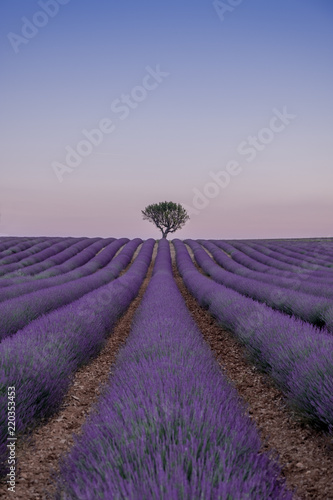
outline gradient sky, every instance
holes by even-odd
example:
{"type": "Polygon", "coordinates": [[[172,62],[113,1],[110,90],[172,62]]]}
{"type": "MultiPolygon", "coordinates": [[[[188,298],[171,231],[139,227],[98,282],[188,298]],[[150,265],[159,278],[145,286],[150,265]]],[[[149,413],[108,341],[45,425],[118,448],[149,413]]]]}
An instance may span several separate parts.
{"type": "Polygon", "coordinates": [[[333,194],[333,56],[333,3],[329,0],[243,0],[219,17],[212,0],[170,1],[50,0],[22,0],[2,0],[0,10],[1,58],[2,62],[1,123],[0,234],[23,236],[96,236],[159,237],[159,231],[150,223],[142,220],[141,211],[148,204],[166,200],[184,203],[192,219],[175,237],[184,238],[260,238],[332,236],[333,194]],[[102,143],[93,147],[77,167],[63,174],[61,183],[54,172],[54,161],[66,165],[66,146],[75,149],[85,137],[82,131],[96,129],[103,118],[113,121],[113,132],[102,135],[102,143]],[[168,74],[145,96],[136,89],[141,99],[125,116],[114,110],[117,101],[143,83],[148,66],[153,70],[159,65],[161,71],[168,74]],[[238,175],[231,176],[228,184],[213,187],[210,171],[221,176],[231,162],[238,162],[238,175]],[[278,132],[267,131],[276,109],[295,116],[278,132]],[[245,154],[249,137],[259,137],[266,141],[254,155],[245,154]],[[55,9],[52,18],[42,7],[55,9]]]}

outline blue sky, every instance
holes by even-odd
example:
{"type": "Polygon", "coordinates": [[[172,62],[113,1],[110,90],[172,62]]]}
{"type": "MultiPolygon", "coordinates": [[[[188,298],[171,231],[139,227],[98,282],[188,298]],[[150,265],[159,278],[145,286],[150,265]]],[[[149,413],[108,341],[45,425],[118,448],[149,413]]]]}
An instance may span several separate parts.
{"type": "Polygon", "coordinates": [[[212,1],[124,2],[73,0],[2,0],[0,19],[1,55],[4,67],[1,100],[2,117],[1,132],[4,146],[1,155],[0,201],[0,233],[11,235],[44,235],[158,237],[159,231],[141,218],[141,209],[151,203],[168,200],[184,203],[192,219],[176,236],[180,237],[249,238],[332,236],[333,176],[331,145],[333,126],[333,4],[329,1],[251,0],[218,2],[228,6],[223,17],[212,1]],[[96,144],[82,144],[102,124],[108,123],[110,132],[95,133],[96,144]],[[68,150],[80,157],[75,168],[68,161],[68,150]],[[213,181],[212,174],[230,178],[220,185],[213,181]],[[230,161],[238,165],[230,175],[230,161]]]}

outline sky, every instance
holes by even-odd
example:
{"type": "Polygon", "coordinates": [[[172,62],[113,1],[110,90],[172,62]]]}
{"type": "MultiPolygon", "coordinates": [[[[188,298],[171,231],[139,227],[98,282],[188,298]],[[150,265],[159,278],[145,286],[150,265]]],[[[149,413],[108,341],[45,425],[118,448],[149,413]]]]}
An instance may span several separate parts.
{"type": "Polygon", "coordinates": [[[27,236],[82,236],[159,238],[160,232],[153,224],[143,220],[141,212],[148,204],[164,201],[180,202],[191,216],[189,222],[171,238],[291,238],[332,236],[333,192],[332,134],[333,130],[333,3],[329,0],[225,0],[157,1],[150,0],[118,2],[107,0],[1,0],[0,25],[2,71],[1,108],[0,235],[27,236]]]}

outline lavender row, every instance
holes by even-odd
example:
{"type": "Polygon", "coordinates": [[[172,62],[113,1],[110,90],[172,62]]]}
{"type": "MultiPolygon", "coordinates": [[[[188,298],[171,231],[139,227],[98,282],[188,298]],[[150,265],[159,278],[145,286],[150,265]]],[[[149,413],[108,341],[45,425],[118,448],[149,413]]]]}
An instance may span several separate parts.
{"type": "MultiPolygon", "coordinates": [[[[314,248],[308,246],[306,248],[295,241],[289,242],[282,241],[258,240],[252,240],[246,243],[250,246],[257,245],[264,248],[269,252],[274,251],[280,254],[285,257],[291,257],[297,259],[303,260],[306,262],[317,264],[318,259],[323,261],[322,264],[327,267],[327,257],[323,252],[320,252],[314,248]]],[[[323,241],[321,244],[322,251],[332,246],[332,245],[323,241]]]]}
{"type": "Polygon", "coordinates": [[[6,471],[6,461],[8,450],[6,446],[7,432],[7,387],[16,386],[16,434],[18,438],[35,427],[39,422],[57,412],[72,380],[73,375],[77,369],[99,353],[119,317],[123,314],[137,294],[150,264],[154,244],[154,240],[147,240],[143,244],[138,255],[129,269],[120,277],[88,294],[76,301],[36,320],[13,336],[4,340],[0,345],[0,471],[2,476],[6,471]]]}
{"type": "Polygon", "coordinates": [[[29,267],[41,262],[45,259],[56,254],[58,252],[68,248],[72,243],[71,238],[64,238],[59,241],[59,239],[54,239],[50,238],[46,245],[37,245],[33,254],[30,250],[26,250],[18,257],[19,254],[15,255],[17,261],[1,266],[0,271],[0,275],[4,277],[4,279],[17,276],[20,277],[25,274],[29,274],[29,267]]]}
{"type": "MultiPolygon", "coordinates": [[[[276,286],[294,290],[328,299],[333,299],[333,285],[313,282],[311,282],[311,275],[307,270],[302,273],[294,274],[293,278],[289,278],[276,275],[268,275],[264,272],[254,271],[248,268],[234,260],[229,258],[225,253],[212,242],[205,240],[197,240],[201,245],[209,251],[217,263],[227,271],[229,271],[237,275],[253,279],[260,282],[267,283],[276,286]]],[[[189,241],[190,240],[186,240],[185,243],[189,241]]]]}
{"type": "Polygon", "coordinates": [[[60,238],[49,238],[43,242],[39,242],[33,245],[28,248],[8,256],[6,256],[0,260],[0,275],[6,274],[8,268],[8,272],[17,268],[19,262],[30,257],[59,242],[60,238]]]}
{"type": "Polygon", "coordinates": [[[46,241],[50,238],[44,237],[40,237],[38,238],[18,238],[16,242],[12,242],[15,244],[10,245],[7,249],[2,252],[1,259],[8,256],[13,255],[17,253],[22,252],[27,249],[33,246],[46,241]]]}
{"type": "Polygon", "coordinates": [[[320,264],[326,267],[332,267],[332,257],[323,253],[327,249],[332,249],[332,243],[324,242],[321,243],[321,251],[313,252],[310,250],[305,251],[301,249],[296,245],[292,245],[286,246],[282,244],[278,244],[268,243],[260,241],[260,245],[266,248],[277,252],[288,257],[292,257],[298,259],[304,260],[306,262],[317,265],[320,264]]]}
{"type": "Polygon", "coordinates": [[[49,264],[50,261],[53,266],[53,259],[64,252],[69,250],[77,245],[84,247],[83,245],[87,246],[101,239],[99,238],[90,239],[88,238],[83,238],[79,239],[75,238],[61,238],[61,241],[55,243],[48,248],[36,254],[21,260],[14,264],[9,268],[4,276],[4,279],[13,278],[31,277],[31,274],[37,273],[39,268],[42,269],[49,264]]]}
{"type": "Polygon", "coordinates": [[[184,244],[178,240],[173,240],[176,250],[177,265],[187,287],[203,307],[208,308],[211,314],[224,326],[232,331],[245,346],[261,369],[269,374],[286,397],[290,405],[308,421],[333,433],[333,339],[332,335],[298,319],[285,315],[219,284],[204,276],[196,269],[184,244]]]}
{"type": "MultiPolygon", "coordinates": [[[[82,255],[82,264],[88,261],[91,256],[91,249],[95,247],[97,251],[116,239],[110,238],[105,240],[100,238],[85,238],[69,246],[67,245],[63,250],[59,247],[57,252],[52,255],[46,256],[45,260],[31,265],[4,276],[0,281],[0,286],[5,287],[26,283],[32,283],[47,278],[71,271],[77,267],[77,261],[82,255]],[[86,255],[86,261],[84,257],[86,255]]],[[[56,250],[50,247],[49,252],[56,250]]]]}
{"type": "Polygon", "coordinates": [[[192,240],[187,240],[187,242],[192,249],[196,260],[199,266],[210,276],[216,281],[246,296],[263,303],[286,314],[293,315],[320,327],[325,326],[329,331],[333,332],[333,301],[322,297],[318,297],[290,289],[283,288],[232,273],[223,269],[217,264],[213,260],[198,243],[192,240]]]}
{"type": "Polygon", "coordinates": [[[236,242],[232,242],[233,246],[256,259],[257,260],[266,264],[278,270],[296,272],[294,271],[305,269],[309,271],[313,271],[314,275],[322,276],[323,275],[327,276],[327,273],[331,274],[329,268],[325,268],[312,264],[307,264],[299,260],[288,258],[283,258],[283,256],[277,252],[270,251],[262,246],[253,243],[245,245],[242,243],[236,242]]]}
{"type": "Polygon", "coordinates": [[[56,266],[50,270],[54,272],[54,277],[37,280],[31,280],[27,282],[10,286],[0,288],[0,302],[21,296],[29,293],[59,285],[73,281],[88,275],[92,274],[103,267],[110,262],[119,249],[129,241],[126,237],[118,240],[110,242],[100,254],[100,250],[104,248],[106,240],[97,241],[88,247],[61,266],[56,266]],[[64,269],[61,275],[59,268],[64,269]]]}
{"type": "Polygon", "coordinates": [[[30,238],[26,237],[26,238],[15,237],[11,236],[12,237],[1,237],[0,240],[0,258],[2,258],[2,253],[6,251],[7,249],[16,245],[24,242],[29,241],[30,238]]]}
{"type": "Polygon", "coordinates": [[[226,253],[234,260],[238,262],[252,270],[263,272],[272,275],[274,274],[280,276],[292,278],[303,273],[311,274],[311,281],[321,283],[331,282],[327,271],[322,272],[313,270],[311,271],[303,268],[292,266],[286,270],[285,267],[281,269],[274,267],[276,261],[265,255],[260,253],[248,246],[245,246],[239,243],[237,245],[233,246],[227,242],[220,240],[210,240],[226,253]]]}
{"type": "Polygon", "coordinates": [[[333,239],[324,238],[317,241],[309,241],[307,242],[299,240],[293,241],[283,240],[279,240],[269,241],[261,240],[260,243],[264,243],[266,245],[274,245],[280,249],[281,248],[285,249],[289,251],[296,251],[301,254],[308,255],[315,258],[322,256],[322,258],[333,257],[333,239]]]}
{"type": "Polygon", "coordinates": [[[95,412],[85,425],[72,450],[62,465],[57,498],[83,500],[94,498],[131,499],[145,498],[163,500],[185,499],[252,498],[292,498],[279,477],[279,468],[266,454],[260,453],[261,443],[257,432],[235,390],[225,378],[190,314],[172,276],[169,245],[166,240],[160,240],[153,276],[133,320],[133,325],[126,344],[120,352],[108,386],[104,390],[95,412]]]}
{"type": "MultiPolygon", "coordinates": [[[[280,275],[281,271],[284,272],[292,273],[303,270],[309,271],[310,270],[301,267],[284,263],[273,257],[269,255],[263,253],[254,248],[248,243],[241,242],[235,241],[229,242],[233,248],[241,252],[247,256],[251,258],[260,265],[264,265],[270,268],[269,272],[273,272],[280,275]]],[[[213,240],[212,241],[222,248],[221,242],[213,240]]]]}
{"type": "MultiPolygon", "coordinates": [[[[95,255],[100,252],[111,244],[120,241],[113,238],[109,238],[105,239],[99,239],[96,241],[92,240],[90,245],[81,250],[79,253],[77,252],[73,255],[65,259],[62,254],[60,262],[57,258],[58,262],[54,266],[50,267],[43,271],[38,273],[36,276],[37,279],[45,279],[54,277],[62,275],[75,270],[79,266],[87,264],[91,260],[93,252],[95,252],[95,255]]],[[[122,243],[124,244],[129,241],[128,238],[121,238],[122,243]]]]}
{"type": "MultiPolygon", "coordinates": [[[[104,241],[100,238],[83,238],[75,243],[68,246],[63,250],[56,253],[52,256],[46,256],[45,260],[31,265],[5,276],[1,280],[0,285],[5,286],[12,285],[49,277],[63,272],[67,272],[74,268],[75,264],[72,269],[70,265],[72,261],[76,256],[78,254],[95,243],[101,242],[102,246],[104,241]],[[65,266],[63,268],[57,267],[61,265],[65,266]]],[[[114,240],[114,238],[110,238],[110,242],[114,240]]],[[[53,246],[49,251],[54,250],[53,246]]]]}
{"type": "Polygon", "coordinates": [[[6,265],[19,262],[21,259],[28,258],[64,239],[60,237],[48,237],[44,239],[39,238],[27,241],[28,242],[20,242],[16,245],[12,246],[5,251],[1,257],[0,262],[1,269],[6,265]]]}
{"type": "Polygon", "coordinates": [[[318,242],[313,242],[313,244],[311,248],[314,252],[319,252],[331,258],[332,260],[333,256],[333,238],[329,239],[323,239],[318,242]]]}
{"type": "Polygon", "coordinates": [[[102,269],[89,276],[82,277],[72,282],[54,286],[48,289],[39,290],[20,297],[10,299],[0,304],[0,340],[13,334],[39,316],[65,305],[102,286],[118,276],[121,271],[129,264],[136,249],[142,241],[139,237],[128,242],[121,252],[102,269]]]}
{"type": "Polygon", "coordinates": [[[329,270],[330,263],[321,259],[312,260],[311,263],[303,254],[292,255],[296,253],[288,250],[283,251],[283,248],[278,248],[273,245],[266,246],[262,244],[258,244],[257,242],[252,242],[251,247],[266,255],[270,256],[278,260],[287,264],[304,267],[308,269],[315,269],[329,270]]]}

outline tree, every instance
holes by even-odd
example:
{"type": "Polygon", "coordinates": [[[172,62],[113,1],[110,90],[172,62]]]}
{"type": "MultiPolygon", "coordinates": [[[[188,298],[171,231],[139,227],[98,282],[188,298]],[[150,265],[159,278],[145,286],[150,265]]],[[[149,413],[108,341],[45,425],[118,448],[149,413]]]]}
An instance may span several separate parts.
{"type": "Polygon", "coordinates": [[[185,224],[189,217],[185,209],[179,204],[172,202],[165,202],[167,201],[156,204],[152,204],[147,206],[142,212],[144,220],[148,220],[153,223],[161,230],[163,238],[166,238],[168,233],[172,233],[181,228],[185,224]]]}

